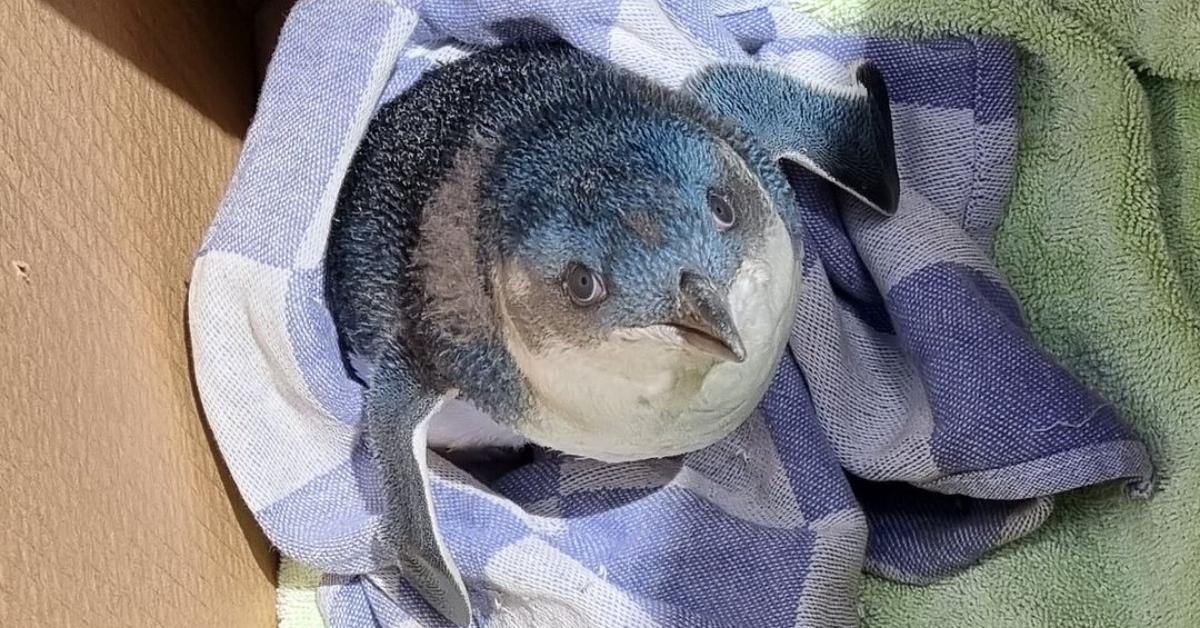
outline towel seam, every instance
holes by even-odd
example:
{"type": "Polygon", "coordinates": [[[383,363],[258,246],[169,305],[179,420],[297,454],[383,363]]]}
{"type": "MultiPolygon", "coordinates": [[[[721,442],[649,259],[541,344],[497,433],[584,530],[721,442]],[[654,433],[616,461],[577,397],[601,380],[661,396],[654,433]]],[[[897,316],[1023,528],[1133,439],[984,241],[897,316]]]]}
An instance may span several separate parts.
{"type": "Polygon", "coordinates": [[[981,81],[981,65],[979,61],[979,48],[975,37],[968,37],[967,40],[970,44],[972,55],[973,78],[972,105],[972,151],[973,149],[971,188],[969,192],[960,225],[964,231],[975,238],[973,217],[976,211],[976,201],[978,197],[979,185],[980,162],[981,158],[980,143],[981,128],[979,116],[981,81]]]}
{"type": "Polygon", "coordinates": [[[1017,473],[1036,464],[1053,466],[1054,474],[1043,471],[1042,475],[1058,476],[1058,471],[1076,468],[1069,461],[1070,457],[1090,451],[1115,449],[1126,455],[1103,460],[1107,478],[1098,483],[1107,483],[1121,481],[1136,483],[1149,481],[1153,472],[1146,455],[1145,445],[1136,439],[1124,438],[1064,450],[1045,456],[1036,457],[1017,463],[957,473],[914,485],[920,488],[944,494],[956,494],[983,499],[1019,500],[1046,497],[1096,484],[1095,478],[1081,483],[1081,476],[1060,477],[1047,488],[1035,491],[1014,490],[1011,486],[999,491],[987,487],[993,483],[988,477],[1017,473]],[[972,484],[987,491],[968,494],[953,490],[965,484],[972,484]]]}

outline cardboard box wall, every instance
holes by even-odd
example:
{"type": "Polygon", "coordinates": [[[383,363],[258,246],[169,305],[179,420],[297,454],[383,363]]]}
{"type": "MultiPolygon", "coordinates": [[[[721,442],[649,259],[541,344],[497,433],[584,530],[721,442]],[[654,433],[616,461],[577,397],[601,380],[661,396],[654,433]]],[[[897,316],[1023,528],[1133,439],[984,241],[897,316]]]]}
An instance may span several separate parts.
{"type": "Polygon", "coordinates": [[[232,0],[2,0],[0,10],[0,627],[112,626],[273,627],[275,559],[224,470],[202,420],[190,374],[184,308],[192,257],[227,182],[253,109],[256,69],[253,23],[232,0]]]}

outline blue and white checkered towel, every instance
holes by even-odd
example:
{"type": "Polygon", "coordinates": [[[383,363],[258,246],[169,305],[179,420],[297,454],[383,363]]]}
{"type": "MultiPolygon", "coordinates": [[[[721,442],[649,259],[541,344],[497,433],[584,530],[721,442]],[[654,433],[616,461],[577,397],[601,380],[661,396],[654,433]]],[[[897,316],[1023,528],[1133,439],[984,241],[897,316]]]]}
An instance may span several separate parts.
{"type": "Polygon", "coordinates": [[[1012,179],[1015,153],[1015,54],[1004,43],[968,38],[916,43],[833,35],[773,0],[589,0],[566,3],[555,0],[304,0],[295,8],[283,31],[237,171],[196,263],[189,301],[196,373],[208,420],[243,496],[272,542],[285,554],[325,571],[320,604],[331,626],[439,626],[443,621],[373,553],[384,496],[361,432],[363,389],[345,373],[323,297],[320,263],[341,178],[374,109],[411,84],[430,65],[517,37],[561,36],[577,46],[671,86],[716,59],[755,60],[814,82],[845,82],[848,63],[862,56],[877,61],[889,83],[903,193],[898,215],[887,220],[867,211],[834,212],[830,188],[816,184],[797,190],[806,225],[804,285],[789,352],[759,412],[725,441],[682,458],[613,465],[545,454],[487,486],[432,455],[434,504],[451,552],[469,587],[479,626],[831,627],[856,624],[855,595],[861,569],[908,582],[927,582],[973,562],[989,549],[1030,532],[1048,516],[1053,493],[1115,479],[1146,484],[1150,473],[1146,451],[1105,402],[1081,386],[1031,343],[1015,300],[985,255],[1012,179]]]}

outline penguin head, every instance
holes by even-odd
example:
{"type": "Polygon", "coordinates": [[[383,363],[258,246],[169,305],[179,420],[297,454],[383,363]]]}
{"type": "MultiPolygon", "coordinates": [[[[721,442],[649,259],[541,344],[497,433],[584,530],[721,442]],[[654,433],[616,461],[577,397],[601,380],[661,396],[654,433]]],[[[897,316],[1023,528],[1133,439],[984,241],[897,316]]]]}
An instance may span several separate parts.
{"type": "Polygon", "coordinates": [[[633,339],[690,354],[703,361],[740,363],[746,360],[747,348],[735,319],[731,288],[748,258],[762,257],[766,231],[780,220],[765,187],[733,144],[702,124],[681,117],[644,115],[576,122],[567,138],[542,137],[503,149],[497,157],[500,173],[493,200],[500,209],[498,283],[505,311],[520,342],[537,351],[589,346],[633,339]]]}
{"type": "Polygon", "coordinates": [[[749,350],[735,316],[742,294],[734,287],[739,273],[762,261],[771,247],[782,248],[777,228],[783,223],[794,235],[803,229],[782,166],[787,163],[814,172],[882,215],[894,214],[899,197],[888,93],[882,75],[872,63],[857,63],[846,87],[816,87],[757,65],[718,64],[690,78],[681,93],[671,93],[644,82],[621,80],[614,74],[571,98],[560,100],[497,134],[504,138],[490,175],[490,200],[495,206],[501,301],[519,340],[531,347],[596,345],[618,338],[639,338],[723,362],[743,363],[749,350]]]}
{"type": "Polygon", "coordinates": [[[553,409],[553,430],[527,426],[534,442],[582,455],[611,460],[685,452],[717,439],[746,417],[727,404],[741,405],[767,383],[785,343],[795,302],[794,246],[772,197],[738,139],[705,119],[663,107],[643,107],[609,115],[581,110],[566,111],[556,124],[539,124],[543,132],[508,140],[497,152],[485,197],[495,206],[493,284],[506,343],[541,406],[553,409]],[[719,371],[747,388],[746,393],[701,394],[719,371]],[[677,442],[664,442],[659,432],[667,427],[677,442]],[[627,429],[639,425],[649,432],[638,436],[627,429]],[[611,430],[617,416],[623,429],[611,430]]]}

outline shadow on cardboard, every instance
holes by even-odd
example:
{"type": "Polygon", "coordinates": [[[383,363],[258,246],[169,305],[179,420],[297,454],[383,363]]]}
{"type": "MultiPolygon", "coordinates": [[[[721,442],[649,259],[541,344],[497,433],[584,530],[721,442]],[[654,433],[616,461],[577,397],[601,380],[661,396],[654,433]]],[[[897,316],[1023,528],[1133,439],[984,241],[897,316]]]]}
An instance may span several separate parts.
{"type": "Polygon", "coordinates": [[[45,5],[133,64],[149,77],[181,98],[231,136],[243,137],[252,115],[255,101],[255,56],[253,38],[253,20],[245,16],[231,0],[165,0],[148,2],[144,0],[39,0],[45,5]]]}

